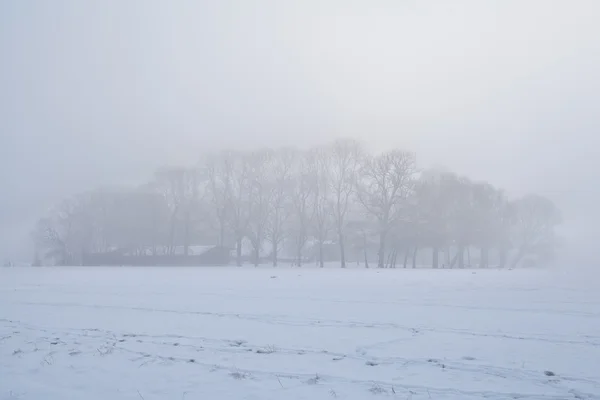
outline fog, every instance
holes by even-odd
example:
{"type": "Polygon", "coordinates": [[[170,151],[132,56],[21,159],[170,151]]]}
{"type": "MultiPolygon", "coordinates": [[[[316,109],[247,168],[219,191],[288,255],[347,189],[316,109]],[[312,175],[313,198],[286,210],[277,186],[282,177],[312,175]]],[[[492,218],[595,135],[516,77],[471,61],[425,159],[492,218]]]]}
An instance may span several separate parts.
{"type": "Polygon", "coordinates": [[[564,2],[507,0],[500,2],[466,1],[307,1],[298,2],[264,1],[175,2],[153,1],[44,1],[0,2],[0,257],[30,259],[27,236],[36,218],[63,197],[104,184],[144,182],[162,164],[191,164],[208,151],[226,148],[242,149],[286,145],[306,147],[344,136],[363,140],[376,151],[394,146],[416,151],[420,167],[439,165],[470,177],[489,181],[513,195],[536,191],[554,200],[564,214],[563,232],[572,251],[581,251],[578,262],[589,260],[592,238],[599,233],[600,170],[598,165],[600,120],[600,3],[594,0],[564,2]]]}

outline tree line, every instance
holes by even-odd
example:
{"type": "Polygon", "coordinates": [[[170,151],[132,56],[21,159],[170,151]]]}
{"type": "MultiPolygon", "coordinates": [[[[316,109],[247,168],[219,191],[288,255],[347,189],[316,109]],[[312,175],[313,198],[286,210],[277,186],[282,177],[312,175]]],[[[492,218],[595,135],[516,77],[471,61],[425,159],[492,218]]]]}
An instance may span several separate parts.
{"type": "Polygon", "coordinates": [[[200,244],[211,244],[230,248],[237,266],[247,261],[257,265],[267,260],[275,266],[283,259],[298,265],[312,261],[323,268],[325,261],[335,259],[343,269],[350,262],[373,263],[379,268],[416,265],[418,256],[425,257],[432,268],[516,266],[528,259],[546,262],[552,259],[556,245],[555,229],[561,220],[559,211],[549,199],[534,194],[510,200],[502,190],[486,182],[477,182],[447,171],[418,169],[415,153],[397,149],[376,153],[369,152],[356,140],[340,139],[329,144],[305,150],[293,148],[265,149],[249,151],[224,151],[204,156],[197,165],[186,167],[165,167],[158,170],[150,181],[136,187],[101,188],[65,199],[39,220],[34,230],[37,264],[80,265],[86,254],[126,250],[133,254],[155,255],[179,253],[189,256],[191,247],[200,244]]]}

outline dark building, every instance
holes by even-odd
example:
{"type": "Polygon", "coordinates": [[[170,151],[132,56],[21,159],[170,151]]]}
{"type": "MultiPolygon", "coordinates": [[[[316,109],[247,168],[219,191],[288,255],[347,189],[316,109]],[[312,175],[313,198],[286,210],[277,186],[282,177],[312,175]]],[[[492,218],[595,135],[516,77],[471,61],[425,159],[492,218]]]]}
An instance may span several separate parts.
{"type": "Polygon", "coordinates": [[[94,253],[83,256],[83,265],[88,266],[221,266],[228,265],[230,261],[230,249],[222,246],[203,246],[199,250],[197,245],[195,249],[188,255],[181,254],[177,252],[173,254],[133,254],[123,251],[116,250],[111,252],[103,253],[94,253]]]}

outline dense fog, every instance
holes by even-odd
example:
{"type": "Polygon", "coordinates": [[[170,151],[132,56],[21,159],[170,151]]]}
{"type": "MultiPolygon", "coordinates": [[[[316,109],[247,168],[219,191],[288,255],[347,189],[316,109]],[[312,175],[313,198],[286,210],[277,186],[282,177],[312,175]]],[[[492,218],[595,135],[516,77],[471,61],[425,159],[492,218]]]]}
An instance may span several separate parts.
{"type": "MultiPolygon", "coordinates": [[[[32,263],[39,219],[52,218],[65,200],[108,187],[140,188],[161,181],[159,171],[182,167],[202,170],[223,151],[251,154],[291,147],[304,154],[342,139],[360,142],[361,152],[375,158],[396,150],[415,157],[414,176],[420,183],[423,172],[440,171],[478,183],[488,182],[510,203],[533,193],[548,200],[560,211],[561,223],[555,227],[560,249],[553,264],[589,266],[597,254],[592,242],[599,232],[600,171],[597,164],[600,98],[599,2],[582,0],[572,2],[522,1],[485,2],[477,1],[384,1],[376,3],[352,1],[253,2],[231,1],[209,2],[57,2],[3,2],[0,6],[0,185],[0,261],[32,263]]],[[[358,156],[351,203],[366,209],[364,193],[367,161],[358,156]]],[[[369,225],[375,239],[382,231],[369,225]]]]}

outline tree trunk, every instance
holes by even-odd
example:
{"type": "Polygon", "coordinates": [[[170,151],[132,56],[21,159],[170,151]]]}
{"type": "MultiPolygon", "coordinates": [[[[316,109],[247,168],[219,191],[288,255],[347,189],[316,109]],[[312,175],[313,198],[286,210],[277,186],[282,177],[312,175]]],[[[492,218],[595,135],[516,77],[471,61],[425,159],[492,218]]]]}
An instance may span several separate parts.
{"type": "Polygon", "coordinates": [[[302,248],[303,246],[298,245],[297,254],[297,266],[300,267],[302,266],[302,248]]]}
{"type": "Polygon", "coordinates": [[[258,245],[256,243],[254,246],[254,266],[257,267],[258,267],[260,260],[260,250],[258,245]]]}
{"type": "Polygon", "coordinates": [[[345,251],[344,239],[343,235],[340,230],[339,235],[339,244],[340,250],[341,264],[341,268],[346,268],[345,251]]]}
{"type": "Polygon", "coordinates": [[[511,268],[515,268],[517,267],[519,263],[525,255],[526,252],[525,251],[523,247],[521,247],[517,253],[511,264],[511,268]]]}
{"type": "Polygon", "coordinates": [[[319,242],[319,264],[320,268],[324,268],[324,255],[323,246],[323,242],[321,239],[319,242]]]}
{"type": "Polygon", "coordinates": [[[472,264],[471,263],[471,257],[470,250],[470,246],[466,248],[467,254],[467,258],[468,262],[467,266],[470,268],[472,264]]]}
{"type": "Polygon", "coordinates": [[[433,247],[432,252],[432,268],[437,269],[439,266],[439,250],[437,247],[433,247]]]}
{"type": "Polygon", "coordinates": [[[410,247],[406,247],[405,251],[405,255],[403,264],[403,268],[406,270],[408,261],[410,247]]]}
{"type": "MultiPolygon", "coordinates": [[[[383,230],[380,234],[380,238],[378,260],[378,268],[384,268],[385,265],[384,260],[385,254],[385,250],[386,234],[383,230]]],[[[365,235],[365,243],[366,241],[366,233],[365,235]]]]}
{"type": "Polygon", "coordinates": [[[452,269],[455,265],[458,258],[458,252],[452,259],[449,264],[449,268],[452,269]]]}
{"type": "Polygon", "coordinates": [[[506,248],[504,247],[503,247],[499,249],[499,267],[501,268],[505,268],[507,261],[508,256],[508,252],[506,248]]]}
{"type": "Polygon", "coordinates": [[[273,267],[277,267],[278,263],[278,240],[273,240],[273,250],[272,254],[273,260],[273,267]]]}
{"type": "Polygon", "coordinates": [[[392,268],[396,269],[396,263],[398,251],[397,247],[394,251],[392,261],[392,268]]]}
{"type": "Polygon", "coordinates": [[[222,221],[219,222],[220,226],[219,242],[219,246],[224,246],[225,238],[225,229],[224,222],[222,221]]]}
{"type": "Polygon", "coordinates": [[[238,239],[237,237],[236,250],[236,260],[237,266],[242,266],[242,239],[240,236],[238,239]]]}
{"type": "Polygon", "coordinates": [[[190,217],[189,213],[186,213],[186,218],[184,234],[184,256],[188,256],[189,255],[190,237],[190,217]]]}
{"type": "MultiPolygon", "coordinates": [[[[156,258],[157,252],[157,224],[156,217],[155,213],[153,213],[152,220],[152,256],[156,258]]],[[[104,236],[105,229],[103,229],[102,247],[105,249],[107,248],[106,239],[104,236]]]]}
{"type": "Polygon", "coordinates": [[[465,265],[464,264],[464,252],[465,250],[463,246],[460,246],[458,250],[457,257],[458,268],[463,269],[465,265]]]}
{"type": "Polygon", "coordinates": [[[175,231],[175,227],[176,221],[175,223],[175,218],[173,217],[170,225],[169,240],[169,251],[168,249],[169,255],[173,255],[174,251],[174,241],[175,231]]]}
{"type": "Polygon", "coordinates": [[[413,253],[412,266],[413,269],[417,268],[416,267],[416,262],[418,251],[418,246],[415,246],[413,253]]]}
{"type": "MultiPolygon", "coordinates": [[[[369,268],[367,253],[367,236],[365,231],[363,231],[363,252],[364,258],[365,268],[369,268]]],[[[358,265],[358,261],[357,259],[357,263],[358,265]]]]}
{"type": "Polygon", "coordinates": [[[391,268],[391,264],[393,257],[393,250],[388,253],[388,254],[386,262],[384,267],[387,268],[391,268]]]}
{"type": "Polygon", "coordinates": [[[485,246],[484,245],[481,249],[480,254],[481,254],[480,259],[481,257],[480,264],[480,268],[488,268],[489,264],[489,249],[485,246]]]}

